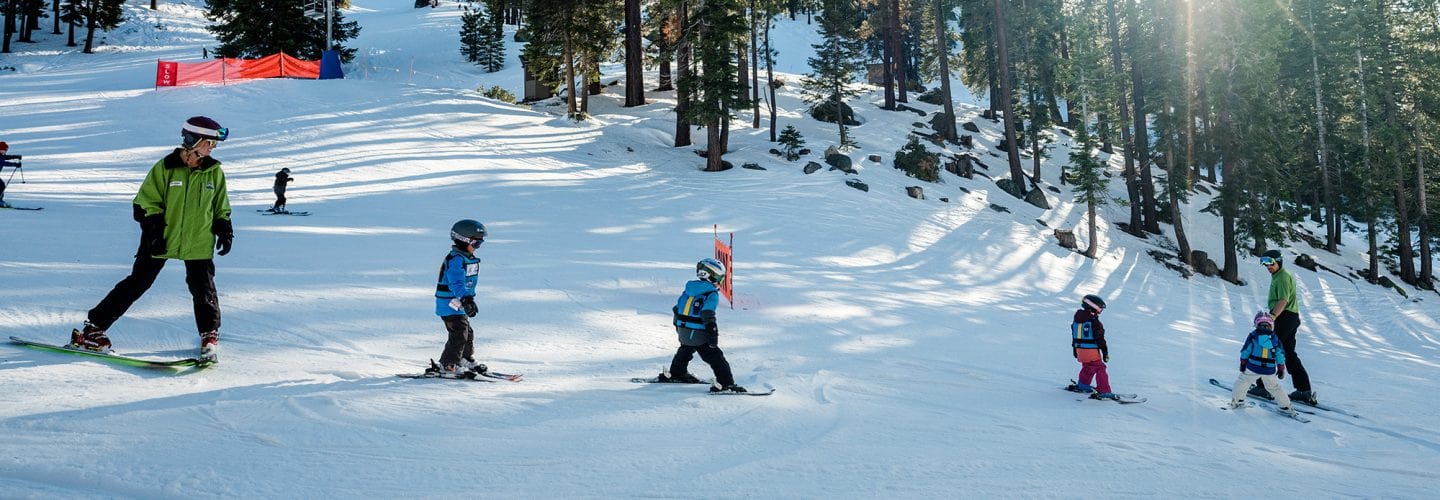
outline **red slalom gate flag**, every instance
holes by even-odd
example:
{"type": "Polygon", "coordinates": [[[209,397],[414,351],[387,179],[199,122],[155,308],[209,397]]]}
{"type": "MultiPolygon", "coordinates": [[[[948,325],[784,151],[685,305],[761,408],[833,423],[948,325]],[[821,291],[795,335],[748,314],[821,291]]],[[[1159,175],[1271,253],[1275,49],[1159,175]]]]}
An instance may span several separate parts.
{"type": "Polygon", "coordinates": [[[734,306],[733,297],[733,286],[735,273],[733,265],[733,253],[732,249],[733,241],[733,233],[730,233],[730,244],[721,241],[717,233],[714,239],[715,255],[715,259],[722,263],[725,267],[727,275],[720,285],[719,289],[722,294],[730,303],[732,310],[734,306]]]}

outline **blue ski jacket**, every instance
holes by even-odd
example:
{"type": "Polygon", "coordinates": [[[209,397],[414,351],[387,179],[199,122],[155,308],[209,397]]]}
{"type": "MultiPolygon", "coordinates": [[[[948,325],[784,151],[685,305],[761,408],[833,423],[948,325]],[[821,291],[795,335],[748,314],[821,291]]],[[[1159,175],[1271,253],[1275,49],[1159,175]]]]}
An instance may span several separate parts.
{"type": "Polygon", "coordinates": [[[459,299],[466,297],[474,297],[478,279],[479,267],[481,260],[472,254],[468,254],[456,249],[452,248],[445,258],[440,269],[435,295],[436,301],[436,314],[441,317],[465,314],[463,308],[459,307],[459,299]]]}
{"type": "Polygon", "coordinates": [[[1284,348],[1273,330],[1258,328],[1249,333],[1241,351],[1241,360],[1246,371],[1262,375],[1270,375],[1277,373],[1277,366],[1285,364],[1285,357],[1284,348]]]}

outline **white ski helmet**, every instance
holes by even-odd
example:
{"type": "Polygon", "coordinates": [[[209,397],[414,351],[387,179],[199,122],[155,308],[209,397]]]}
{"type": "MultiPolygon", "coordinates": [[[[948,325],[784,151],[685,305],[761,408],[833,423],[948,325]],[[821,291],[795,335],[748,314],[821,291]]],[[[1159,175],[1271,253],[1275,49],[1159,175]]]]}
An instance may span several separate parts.
{"type": "Polygon", "coordinates": [[[696,268],[696,275],[698,279],[716,284],[720,284],[725,280],[727,273],[725,266],[720,262],[712,258],[707,258],[698,262],[696,268]]]}

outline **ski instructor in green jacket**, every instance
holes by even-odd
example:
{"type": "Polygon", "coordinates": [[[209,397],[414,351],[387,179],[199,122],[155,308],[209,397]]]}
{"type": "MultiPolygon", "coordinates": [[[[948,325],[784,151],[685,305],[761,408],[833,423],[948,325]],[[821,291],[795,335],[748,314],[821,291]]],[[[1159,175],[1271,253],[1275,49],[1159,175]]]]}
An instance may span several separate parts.
{"type": "Polygon", "coordinates": [[[200,360],[210,362],[218,361],[218,330],[221,318],[214,278],[213,254],[226,255],[231,249],[233,230],[224,173],[219,162],[209,155],[217,144],[228,137],[228,130],[210,118],[198,116],[187,119],[181,129],[182,145],[151,167],[134,201],[134,217],[141,227],[140,245],[130,275],[123,279],[90,311],[83,327],[72,332],[71,346],[106,353],[113,347],[106,332],[151,286],[168,259],[182,260],[185,264],[187,285],[192,296],[201,351],[200,360]]]}

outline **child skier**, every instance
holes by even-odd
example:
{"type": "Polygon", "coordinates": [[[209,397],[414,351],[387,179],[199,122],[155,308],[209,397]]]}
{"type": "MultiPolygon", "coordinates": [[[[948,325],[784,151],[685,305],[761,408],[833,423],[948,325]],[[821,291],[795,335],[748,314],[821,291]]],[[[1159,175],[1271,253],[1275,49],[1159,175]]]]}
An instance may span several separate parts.
{"type": "Polygon", "coordinates": [[[286,198],[285,193],[288,183],[294,180],[290,175],[290,169],[286,167],[279,170],[275,176],[273,191],[277,198],[275,203],[269,211],[276,213],[285,213],[286,198]]]}
{"type": "Polygon", "coordinates": [[[1108,352],[1104,327],[1099,318],[1106,305],[1101,297],[1094,295],[1084,295],[1081,308],[1074,313],[1071,329],[1072,337],[1072,354],[1082,366],[1077,378],[1078,382],[1067,389],[1077,392],[1090,393],[1093,399],[1115,399],[1110,386],[1107,372],[1108,352]],[[1090,385],[1093,378],[1095,385],[1090,385]]]}
{"type": "Polygon", "coordinates": [[[1255,329],[1248,334],[1241,351],[1240,366],[1240,374],[1233,387],[1231,408],[1238,408],[1243,405],[1248,389],[1259,379],[1274,397],[1281,410],[1294,415],[1289,397],[1281,388],[1279,380],[1285,377],[1285,351],[1274,329],[1274,319],[1264,310],[1255,315],[1253,322],[1255,329]]]}
{"type": "Polygon", "coordinates": [[[735,384],[730,366],[718,344],[718,330],[715,314],[719,299],[717,286],[726,279],[726,270],[723,264],[711,258],[707,258],[698,262],[696,268],[697,279],[687,282],[684,290],[678,297],[676,306],[672,309],[676,331],[681,344],[672,360],[670,368],[658,376],[659,382],[698,383],[698,379],[688,372],[688,365],[697,351],[703,360],[710,366],[716,376],[710,392],[729,392],[746,393],[746,389],[735,384]]]}
{"type": "Polygon", "coordinates": [[[474,301],[480,261],[474,254],[488,233],[483,223],[466,218],[453,224],[450,234],[452,248],[446,256],[440,269],[435,296],[436,300],[436,313],[445,324],[448,334],[448,339],[441,354],[438,366],[433,363],[426,371],[427,375],[451,378],[470,378],[487,370],[485,365],[476,363],[473,358],[473,330],[467,318],[478,315],[478,308],[474,301]]]}

